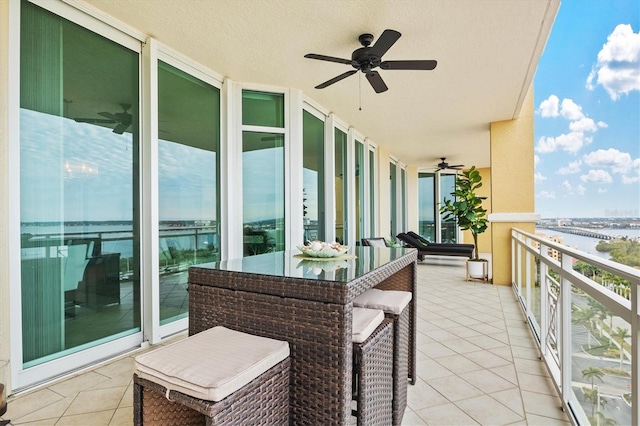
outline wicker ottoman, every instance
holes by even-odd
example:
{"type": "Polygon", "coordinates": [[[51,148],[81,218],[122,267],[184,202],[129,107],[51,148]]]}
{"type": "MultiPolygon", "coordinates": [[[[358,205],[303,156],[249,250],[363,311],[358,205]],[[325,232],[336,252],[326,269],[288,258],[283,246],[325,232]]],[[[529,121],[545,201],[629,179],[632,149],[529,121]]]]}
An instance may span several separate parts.
{"type": "Polygon", "coordinates": [[[289,344],[285,342],[240,332],[223,327],[215,327],[175,343],[136,357],[134,375],[134,425],[287,425],[289,421],[289,344]]]}
{"type": "Polygon", "coordinates": [[[392,374],[393,362],[393,330],[391,321],[385,319],[383,311],[379,310],[353,307],[353,347],[353,387],[357,408],[354,413],[357,417],[357,425],[388,426],[392,421],[393,378],[392,374]]]}
{"type": "Polygon", "coordinates": [[[381,290],[373,288],[356,297],[353,302],[355,306],[383,310],[387,319],[393,320],[393,420],[392,425],[400,425],[407,405],[407,397],[409,350],[409,309],[406,309],[412,298],[411,292],[388,290],[381,290]]]}

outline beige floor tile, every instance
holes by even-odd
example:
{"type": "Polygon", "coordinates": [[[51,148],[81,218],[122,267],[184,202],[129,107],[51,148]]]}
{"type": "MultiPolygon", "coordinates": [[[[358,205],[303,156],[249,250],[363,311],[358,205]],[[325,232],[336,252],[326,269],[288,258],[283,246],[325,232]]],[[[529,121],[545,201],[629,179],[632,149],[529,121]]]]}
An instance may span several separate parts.
{"type": "Polygon", "coordinates": [[[423,426],[428,424],[422,420],[417,414],[412,411],[407,410],[404,415],[401,424],[403,426],[423,426]]]}
{"type": "Polygon", "coordinates": [[[479,370],[471,372],[459,374],[460,377],[485,393],[491,393],[509,389],[516,387],[516,385],[506,380],[494,373],[488,370],[479,370]]]}
{"type": "Polygon", "coordinates": [[[7,411],[4,417],[10,419],[17,420],[35,411],[43,408],[56,402],[60,401],[64,398],[60,395],[45,388],[26,394],[8,400],[7,411]]]}
{"type": "Polygon", "coordinates": [[[452,403],[447,404],[416,411],[416,414],[429,425],[466,426],[479,425],[476,421],[455,405],[452,403]]]}
{"type": "Polygon", "coordinates": [[[530,426],[568,426],[572,424],[567,420],[559,420],[559,419],[540,416],[534,414],[528,413],[527,416],[527,424],[530,426]]]}
{"type": "Polygon", "coordinates": [[[84,414],[72,415],[62,417],[56,425],[57,426],[108,426],[116,410],[104,410],[102,411],[96,411],[84,414]]]}
{"type": "Polygon", "coordinates": [[[418,380],[416,384],[408,387],[407,400],[408,407],[413,411],[431,407],[433,406],[445,404],[449,402],[446,398],[422,380],[418,380]]]}
{"type": "Polygon", "coordinates": [[[95,372],[111,378],[115,378],[124,374],[129,374],[133,371],[134,365],[134,360],[132,356],[127,356],[98,368],[94,370],[95,372]]]}
{"type": "Polygon", "coordinates": [[[498,375],[504,379],[514,384],[514,385],[518,385],[517,375],[515,367],[513,364],[508,364],[506,365],[492,368],[489,370],[498,375]]]}
{"type": "Polygon", "coordinates": [[[506,360],[507,361],[511,362],[513,361],[512,348],[510,347],[502,347],[498,348],[490,349],[487,351],[502,358],[506,360]]]}
{"type": "Polygon", "coordinates": [[[27,414],[21,417],[11,417],[13,423],[26,423],[46,420],[54,418],[56,419],[62,416],[73,401],[74,397],[67,397],[39,409],[34,409],[27,414]]]}
{"type": "Polygon", "coordinates": [[[74,395],[82,391],[93,387],[110,379],[109,378],[94,371],[90,371],[49,386],[49,389],[64,396],[69,396],[74,395]]]}
{"type": "Polygon", "coordinates": [[[462,339],[456,339],[444,341],[441,343],[450,349],[460,354],[472,352],[482,349],[482,348],[466,340],[462,339]]]}
{"type": "Polygon", "coordinates": [[[522,391],[522,396],[526,415],[529,416],[529,414],[556,419],[565,420],[567,415],[562,411],[560,399],[556,396],[551,396],[528,391],[522,391]]]}
{"type": "Polygon", "coordinates": [[[455,402],[458,407],[480,424],[485,425],[507,425],[514,422],[523,420],[523,417],[502,404],[496,400],[487,395],[477,397],[455,402]]]}
{"type": "Polygon", "coordinates": [[[518,372],[518,376],[520,388],[523,390],[545,394],[555,396],[558,394],[553,383],[551,378],[533,374],[518,372]]]}
{"type": "Polygon", "coordinates": [[[498,348],[508,346],[504,341],[502,341],[507,340],[506,336],[503,336],[502,333],[498,333],[491,335],[483,335],[470,337],[465,340],[472,343],[476,345],[485,350],[498,348]],[[503,340],[498,340],[502,337],[503,340]]]}
{"type": "Polygon", "coordinates": [[[118,406],[118,409],[132,407],[133,405],[133,383],[127,387],[127,388],[118,406]]]}
{"type": "Polygon", "coordinates": [[[482,350],[480,351],[472,352],[464,354],[464,356],[484,368],[491,368],[506,365],[511,363],[511,362],[489,351],[482,350]]]}
{"type": "Polygon", "coordinates": [[[463,373],[481,370],[484,368],[464,356],[459,354],[449,356],[441,357],[434,360],[438,363],[455,374],[459,375],[463,373]]]}
{"type": "Polygon", "coordinates": [[[65,415],[69,416],[103,410],[110,410],[115,411],[123,397],[127,387],[119,387],[84,391],[78,394],[78,395],[68,409],[65,415]]]}
{"type": "Polygon", "coordinates": [[[531,347],[527,348],[518,346],[512,346],[511,349],[514,358],[520,358],[532,360],[540,360],[540,356],[539,352],[537,348],[531,347]]]}
{"type": "Polygon", "coordinates": [[[452,374],[454,373],[439,364],[435,360],[429,359],[424,361],[419,362],[416,363],[418,376],[423,380],[428,381],[434,379],[445,377],[454,375],[452,374]]]}
{"type": "Polygon", "coordinates": [[[483,334],[466,326],[460,326],[452,328],[448,329],[449,332],[461,338],[467,338],[475,336],[479,336],[483,334]]]}
{"type": "Polygon", "coordinates": [[[520,389],[516,387],[498,392],[491,393],[490,396],[498,401],[522,417],[524,417],[525,413],[522,399],[520,389]]]}
{"type": "Polygon", "coordinates": [[[133,424],[133,407],[127,407],[125,408],[118,408],[115,412],[108,426],[129,426],[133,424]]]}
{"type": "Polygon", "coordinates": [[[54,418],[50,419],[46,419],[33,422],[28,422],[24,423],[17,421],[13,421],[9,424],[11,425],[22,426],[54,426],[59,420],[58,416],[54,418]]]}
{"type": "Polygon", "coordinates": [[[525,373],[538,375],[548,377],[548,372],[546,367],[541,360],[532,360],[520,358],[514,358],[514,364],[516,369],[518,373],[525,373]]]}
{"type": "Polygon", "coordinates": [[[454,402],[482,395],[483,393],[481,390],[471,385],[460,377],[454,375],[428,381],[428,384],[450,401],[454,402]]]}
{"type": "Polygon", "coordinates": [[[456,352],[440,343],[436,342],[424,345],[421,345],[415,349],[418,350],[431,358],[437,358],[445,356],[450,356],[455,354],[456,352]]]}

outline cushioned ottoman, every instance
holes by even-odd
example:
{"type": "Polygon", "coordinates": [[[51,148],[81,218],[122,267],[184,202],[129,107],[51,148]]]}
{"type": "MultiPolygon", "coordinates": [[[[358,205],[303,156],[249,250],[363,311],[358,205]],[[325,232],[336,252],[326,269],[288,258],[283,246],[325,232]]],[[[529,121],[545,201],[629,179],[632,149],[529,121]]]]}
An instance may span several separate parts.
{"type": "Polygon", "coordinates": [[[352,334],[353,348],[354,397],[357,407],[355,413],[358,425],[377,426],[388,426],[392,421],[393,377],[392,373],[393,365],[393,330],[391,321],[385,319],[383,311],[379,310],[353,307],[353,330],[352,334]]]}
{"type": "Polygon", "coordinates": [[[134,425],[194,425],[198,424],[215,425],[224,424],[283,425],[289,423],[289,344],[285,342],[240,332],[223,327],[215,327],[175,343],[136,357],[134,375],[134,425]]]}
{"type": "Polygon", "coordinates": [[[381,310],[385,313],[385,317],[393,321],[393,420],[392,425],[400,425],[407,405],[407,396],[409,352],[409,309],[406,309],[412,298],[411,292],[388,290],[381,290],[373,288],[356,297],[353,302],[354,306],[381,310]]]}

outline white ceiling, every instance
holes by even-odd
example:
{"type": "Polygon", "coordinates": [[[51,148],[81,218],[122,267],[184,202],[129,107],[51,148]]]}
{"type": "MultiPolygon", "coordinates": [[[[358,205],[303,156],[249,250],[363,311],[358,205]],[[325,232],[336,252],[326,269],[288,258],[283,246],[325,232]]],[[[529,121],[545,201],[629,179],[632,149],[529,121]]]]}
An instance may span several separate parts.
{"type": "Polygon", "coordinates": [[[533,77],[559,7],[559,0],[182,0],[86,0],[90,5],[144,33],[224,76],[238,82],[301,89],[307,96],[406,164],[432,169],[442,156],[450,163],[490,167],[489,144],[489,123],[517,117],[533,77]],[[378,70],[390,90],[380,94],[375,93],[360,72],[320,91],[313,87],[352,68],[347,65],[303,58],[308,52],[349,59],[352,51],[360,47],[358,35],[370,32],[376,38],[387,28],[399,31],[403,35],[384,56],[383,60],[416,59],[435,59],[439,63],[434,71],[378,70]]]}

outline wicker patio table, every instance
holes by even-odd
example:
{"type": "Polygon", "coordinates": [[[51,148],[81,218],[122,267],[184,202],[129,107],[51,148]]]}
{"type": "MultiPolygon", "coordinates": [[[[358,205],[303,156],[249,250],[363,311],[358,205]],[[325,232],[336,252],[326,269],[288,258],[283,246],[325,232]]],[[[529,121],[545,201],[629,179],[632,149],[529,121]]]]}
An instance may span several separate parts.
{"type": "Polygon", "coordinates": [[[253,334],[289,341],[290,347],[291,368],[290,389],[290,423],[296,425],[346,425],[351,414],[352,384],[352,299],[370,288],[409,291],[413,293],[410,314],[409,377],[411,383],[415,383],[415,347],[416,271],[417,253],[416,249],[359,247],[351,248],[347,255],[332,261],[312,261],[300,259],[297,251],[284,251],[192,266],[189,270],[189,335],[220,325],[253,334]]]}

